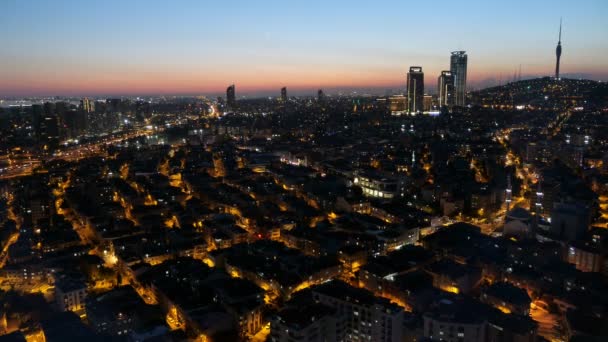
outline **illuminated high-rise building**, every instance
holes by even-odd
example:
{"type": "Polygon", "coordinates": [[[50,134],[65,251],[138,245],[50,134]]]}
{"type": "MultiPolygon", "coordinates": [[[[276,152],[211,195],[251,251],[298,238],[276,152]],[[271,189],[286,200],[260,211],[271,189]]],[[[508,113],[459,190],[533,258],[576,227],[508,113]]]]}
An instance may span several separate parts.
{"type": "Polygon", "coordinates": [[[281,99],[280,97],[281,102],[285,103],[287,100],[287,89],[288,88],[284,87],[282,88],[281,89],[281,99]]]}
{"type": "Polygon", "coordinates": [[[409,70],[407,77],[407,86],[408,112],[411,113],[422,112],[424,103],[424,74],[421,67],[417,66],[412,66],[409,70]]]}
{"type": "Polygon", "coordinates": [[[229,86],[226,91],[227,93],[227,106],[232,109],[234,109],[236,106],[236,92],[235,85],[233,84],[229,86]]]}
{"type": "Polygon", "coordinates": [[[465,51],[454,51],[451,53],[450,66],[450,70],[454,78],[454,104],[457,106],[466,106],[466,91],[467,69],[467,63],[468,57],[465,51]]]}
{"type": "Polygon", "coordinates": [[[85,113],[89,113],[93,111],[94,105],[93,107],[93,103],[90,99],[85,97],[86,98],[81,99],[80,103],[80,107],[83,112],[85,113]]]}
{"type": "Polygon", "coordinates": [[[451,71],[442,71],[438,79],[438,102],[440,108],[449,107],[453,106],[454,102],[454,77],[451,71]]]}
{"type": "Polygon", "coordinates": [[[555,78],[559,80],[560,70],[560,62],[562,50],[561,43],[561,42],[562,22],[560,17],[560,25],[558,43],[556,49],[556,59],[555,78]]]}

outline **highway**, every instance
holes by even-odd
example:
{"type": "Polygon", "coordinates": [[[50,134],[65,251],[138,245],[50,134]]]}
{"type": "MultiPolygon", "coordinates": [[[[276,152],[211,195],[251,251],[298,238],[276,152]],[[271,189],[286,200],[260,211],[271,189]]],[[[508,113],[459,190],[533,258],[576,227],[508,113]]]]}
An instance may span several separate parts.
{"type": "MultiPolygon", "coordinates": [[[[106,147],[115,144],[131,139],[148,135],[154,132],[159,132],[163,130],[161,127],[159,130],[154,131],[147,129],[140,129],[120,134],[116,136],[105,137],[98,141],[69,147],[60,149],[50,156],[36,158],[32,157],[26,160],[19,160],[11,162],[8,166],[0,169],[0,180],[2,180],[31,175],[36,168],[40,167],[45,163],[60,160],[68,161],[70,162],[99,155],[104,153],[106,147]]],[[[0,159],[10,159],[9,155],[3,155],[0,159]]]]}

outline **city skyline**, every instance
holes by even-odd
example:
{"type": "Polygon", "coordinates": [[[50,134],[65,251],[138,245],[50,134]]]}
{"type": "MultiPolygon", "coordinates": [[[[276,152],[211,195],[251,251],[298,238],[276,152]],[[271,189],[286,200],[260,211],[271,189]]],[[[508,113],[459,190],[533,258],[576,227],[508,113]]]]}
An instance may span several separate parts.
{"type": "Polygon", "coordinates": [[[446,3],[441,6],[402,4],[388,0],[381,4],[323,3],[292,4],[287,8],[234,2],[234,10],[222,4],[200,4],[186,0],[171,5],[160,2],[131,2],[126,4],[110,1],[99,4],[82,4],[67,0],[52,4],[39,1],[11,1],[3,3],[0,18],[3,46],[0,52],[0,96],[84,95],[173,95],[222,94],[226,86],[233,83],[239,86],[239,96],[278,95],[280,87],[288,87],[293,95],[312,95],[319,88],[332,92],[359,90],[381,94],[388,90],[398,91],[405,88],[405,78],[410,65],[421,65],[428,76],[425,92],[435,93],[437,76],[450,67],[450,51],[465,50],[469,56],[467,83],[469,90],[510,82],[521,66],[523,78],[553,76],[555,66],[555,39],[558,20],[563,16],[563,37],[565,45],[560,68],[561,76],[607,81],[608,63],[603,57],[608,53],[608,43],[601,33],[608,31],[608,25],[600,14],[608,5],[601,1],[584,1],[576,4],[547,1],[485,6],[477,0],[458,5],[446,3]],[[415,32],[408,27],[420,27],[415,32]],[[421,16],[407,16],[418,12],[421,16]]]}
{"type": "Polygon", "coordinates": [[[344,0],[295,2],[270,0],[217,2],[193,0],[1,0],[0,9],[0,342],[46,341],[289,342],[371,341],[376,342],[457,341],[477,342],[608,341],[608,77],[607,0],[555,1],[380,1],[344,0]]]}

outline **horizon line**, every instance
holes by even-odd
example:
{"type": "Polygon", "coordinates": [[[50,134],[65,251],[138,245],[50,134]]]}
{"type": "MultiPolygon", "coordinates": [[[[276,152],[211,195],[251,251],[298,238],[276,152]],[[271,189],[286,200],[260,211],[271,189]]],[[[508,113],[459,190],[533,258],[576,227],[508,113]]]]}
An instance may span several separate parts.
{"type": "MultiPolygon", "coordinates": [[[[326,95],[334,96],[347,95],[342,93],[352,93],[361,92],[361,95],[385,96],[392,95],[405,94],[407,87],[403,85],[391,87],[390,85],[384,86],[355,86],[351,87],[343,86],[317,87],[295,87],[291,88],[285,85],[274,88],[262,88],[256,91],[246,90],[243,95],[239,95],[238,87],[238,83],[231,83],[227,86],[236,85],[237,93],[237,98],[245,98],[256,99],[270,97],[280,97],[280,91],[282,87],[286,87],[289,95],[290,89],[294,89],[297,94],[288,97],[316,97],[316,91],[322,89],[326,95]],[[302,93],[310,92],[309,95],[302,93]],[[391,94],[386,94],[386,92],[391,92],[391,94]]],[[[208,97],[225,96],[225,91],[181,92],[170,92],[162,93],[134,93],[126,92],[118,93],[72,94],[16,95],[0,96],[0,100],[11,100],[30,98],[80,98],[89,97],[93,98],[114,97],[194,97],[201,96],[208,97]]],[[[468,92],[474,92],[501,86],[516,82],[536,79],[551,78],[555,77],[548,75],[529,75],[517,80],[507,80],[498,84],[476,87],[469,87],[468,92]]],[[[607,81],[590,79],[587,74],[587,77],[560,77],[561,80],[582,80],[602,83],[607,81]]],[[[438,91],[433,87],[429,87],[431,91],[424,93],[432,95],[438,91]]]]}

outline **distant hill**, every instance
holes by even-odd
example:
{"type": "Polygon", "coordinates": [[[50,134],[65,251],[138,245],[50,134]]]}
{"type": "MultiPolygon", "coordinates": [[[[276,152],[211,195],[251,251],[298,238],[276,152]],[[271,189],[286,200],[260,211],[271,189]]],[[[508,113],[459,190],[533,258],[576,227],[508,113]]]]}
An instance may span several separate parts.
{"type": "Polygon", "coordinates": [[[471,103],[484,106],[529,106],[537,108],[552,108],[558,106],[578,106],[592,109],[595,108],[606,108],[608,105],[608,83],[590,80],[568,79],[563,78],[559,80],[549,77],[544,77],[513,82],[504,85],[487,88],[471,93],[471,103]]]}

